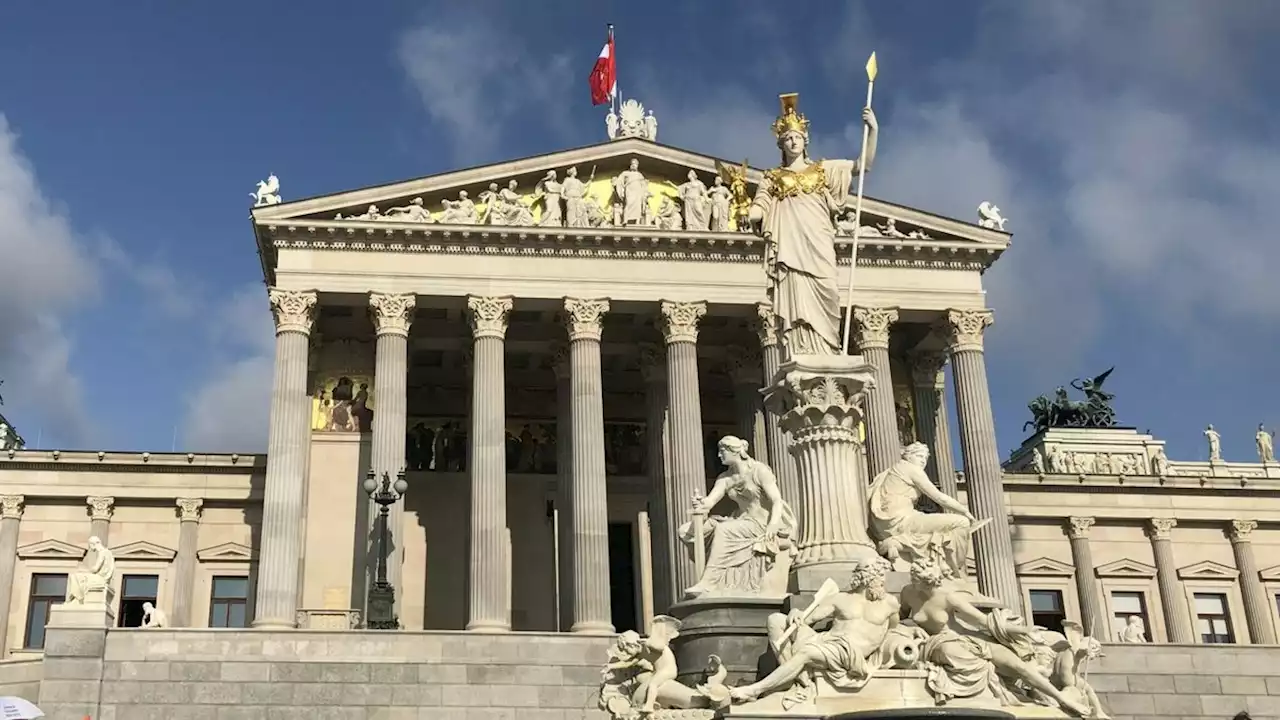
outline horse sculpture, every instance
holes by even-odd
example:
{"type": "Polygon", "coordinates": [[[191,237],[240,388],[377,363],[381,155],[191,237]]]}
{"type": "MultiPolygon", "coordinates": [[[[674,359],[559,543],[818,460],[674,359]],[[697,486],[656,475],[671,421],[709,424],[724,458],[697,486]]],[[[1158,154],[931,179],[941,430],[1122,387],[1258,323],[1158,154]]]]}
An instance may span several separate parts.
{"type": "Polygon", "coordinates": [[[1115,426],[1115,412],[1111,404],[1115,396],[1103,389],[1103,384],[1114,369],[1113,367],[1093,378],[1075,379],[1069,385],[1084,394],[1085,401],[1072,401],[1064,387],[1058,387],[1051,398],[1046,395],[1039,395],[1028,404],[1033,419],[1024,424],[1024,431],[1032,427],[1036,433],[1052,428],[1070,427],[1079,428],[1106,428],[1115,426]]]}

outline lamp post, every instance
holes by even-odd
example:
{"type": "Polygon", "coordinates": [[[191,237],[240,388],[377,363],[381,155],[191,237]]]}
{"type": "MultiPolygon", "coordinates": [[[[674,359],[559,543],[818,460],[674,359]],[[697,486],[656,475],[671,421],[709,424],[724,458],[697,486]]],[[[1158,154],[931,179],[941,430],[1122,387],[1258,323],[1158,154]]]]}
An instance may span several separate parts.
{"type": "Polygon", "coordinates": [[[389,508],[406,493],[407,487],[404,469],[400,471],[393,483],[388,473],[383,472],[381,483],[377,481],[375,472],[370,468],[363,483],[363,487],[373,501],[379,505],[376,550],[376,571],[375,580],[368,592],[366,627],[370,629],[399,629],[399,623],[394,610],[395,589],[387,580],[387,562],[389,539],[389,508]]]}

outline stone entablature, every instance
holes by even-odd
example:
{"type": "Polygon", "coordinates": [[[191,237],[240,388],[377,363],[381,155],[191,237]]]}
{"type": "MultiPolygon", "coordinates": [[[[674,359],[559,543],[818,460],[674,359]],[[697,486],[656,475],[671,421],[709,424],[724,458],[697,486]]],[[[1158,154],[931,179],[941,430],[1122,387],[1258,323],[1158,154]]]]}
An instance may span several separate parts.
{"type": "Polygon", "coordinates": [[[1004,464],[1005,472],[1088,477],[1088,482],[1096,482],[1100,476],[1148,476],[1160,478],[1160,484],[1167,485],[1176,477],[1180,486],[1192,481],[1206,487],[1216,481],[1219,487],[1226,479],[1240,486],[1256,479],[1280,479],[1280,462],[1172,461],[1165,455],[1166,442],[1147,434],[1142,434],[1131,428],[1052,428],[1036,434],[1024,441],[1004,464]]]}
{"type": "Polygon", "coordinates": [[[253,468],[265,468],[266,455],[228,453],[222,454],[192,453],[82,451],[68,451],[53,449],[26,449],[0,452],[0,468],[9,467],[16,469],[48,469],[48,465],[58,468],[89,466],[96,468],[107,466],[116,472],[127,472],[134,470],[144,472],[164,472],[171,467],[185,473],[193,470],[217,472],[222,469],[235,473],[242,473],[253,468]]]}

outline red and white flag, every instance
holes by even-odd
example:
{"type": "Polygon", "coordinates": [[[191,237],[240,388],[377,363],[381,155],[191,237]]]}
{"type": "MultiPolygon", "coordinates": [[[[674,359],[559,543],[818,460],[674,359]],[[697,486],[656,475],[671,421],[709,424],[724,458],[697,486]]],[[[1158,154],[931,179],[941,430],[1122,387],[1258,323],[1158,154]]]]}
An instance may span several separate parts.
{"type": "Polygon", "coordinates": [[[610,26],[607,40],[600,53],[589,76],[591,95],[593,105],[599,105],[611,103],[616,95],[617,87],[616,62],[615,46],[612,27],[610,26]]]}

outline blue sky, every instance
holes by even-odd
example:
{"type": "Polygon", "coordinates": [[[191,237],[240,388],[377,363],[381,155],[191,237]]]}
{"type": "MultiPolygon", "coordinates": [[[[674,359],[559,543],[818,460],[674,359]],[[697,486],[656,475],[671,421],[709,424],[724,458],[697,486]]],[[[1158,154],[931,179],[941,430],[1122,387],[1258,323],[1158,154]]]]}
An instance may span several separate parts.
{"type": "Polygon", "coordinates": [[[1002,206],[1014,235],[1012,248],[985,279],[997,320],[988,337],[988,368],[1002,453],[1021,441],[1027,399],[1076,377],[1118,366],[1110,381],[1122,421],[1167,439],[1173,459],[1203,459],[1205,423],[1219,427],[1227,459],[1252,459],[1255,424],[1280,425],[1278,244],[1270,213],[1280,186],[1280,103],[1263,73],[1277,62],[1280,6],[1267,0],[1204,1],[899,3],[818,2],[520,3],[252,3],[229,0],[217,3],[9,3],[0,13],[0,374],[5,414],[42,447],[259,451],[264,447],[273,337],[246,211],[255,182],[274,171],[288,200],[603,141],[602,113],[590,105],[586,78],[609,21],[618,26],[620,90],[656,111],[663,143],[762,164],[776,157],[769,129],[779,92],[800,91],[820,156],[856,154],[866,55],[874,48],[881,62],[875,102],[882,126],[881,155],[867,186],[871,195],[968,220],[983,199],[1002,206]]]}

